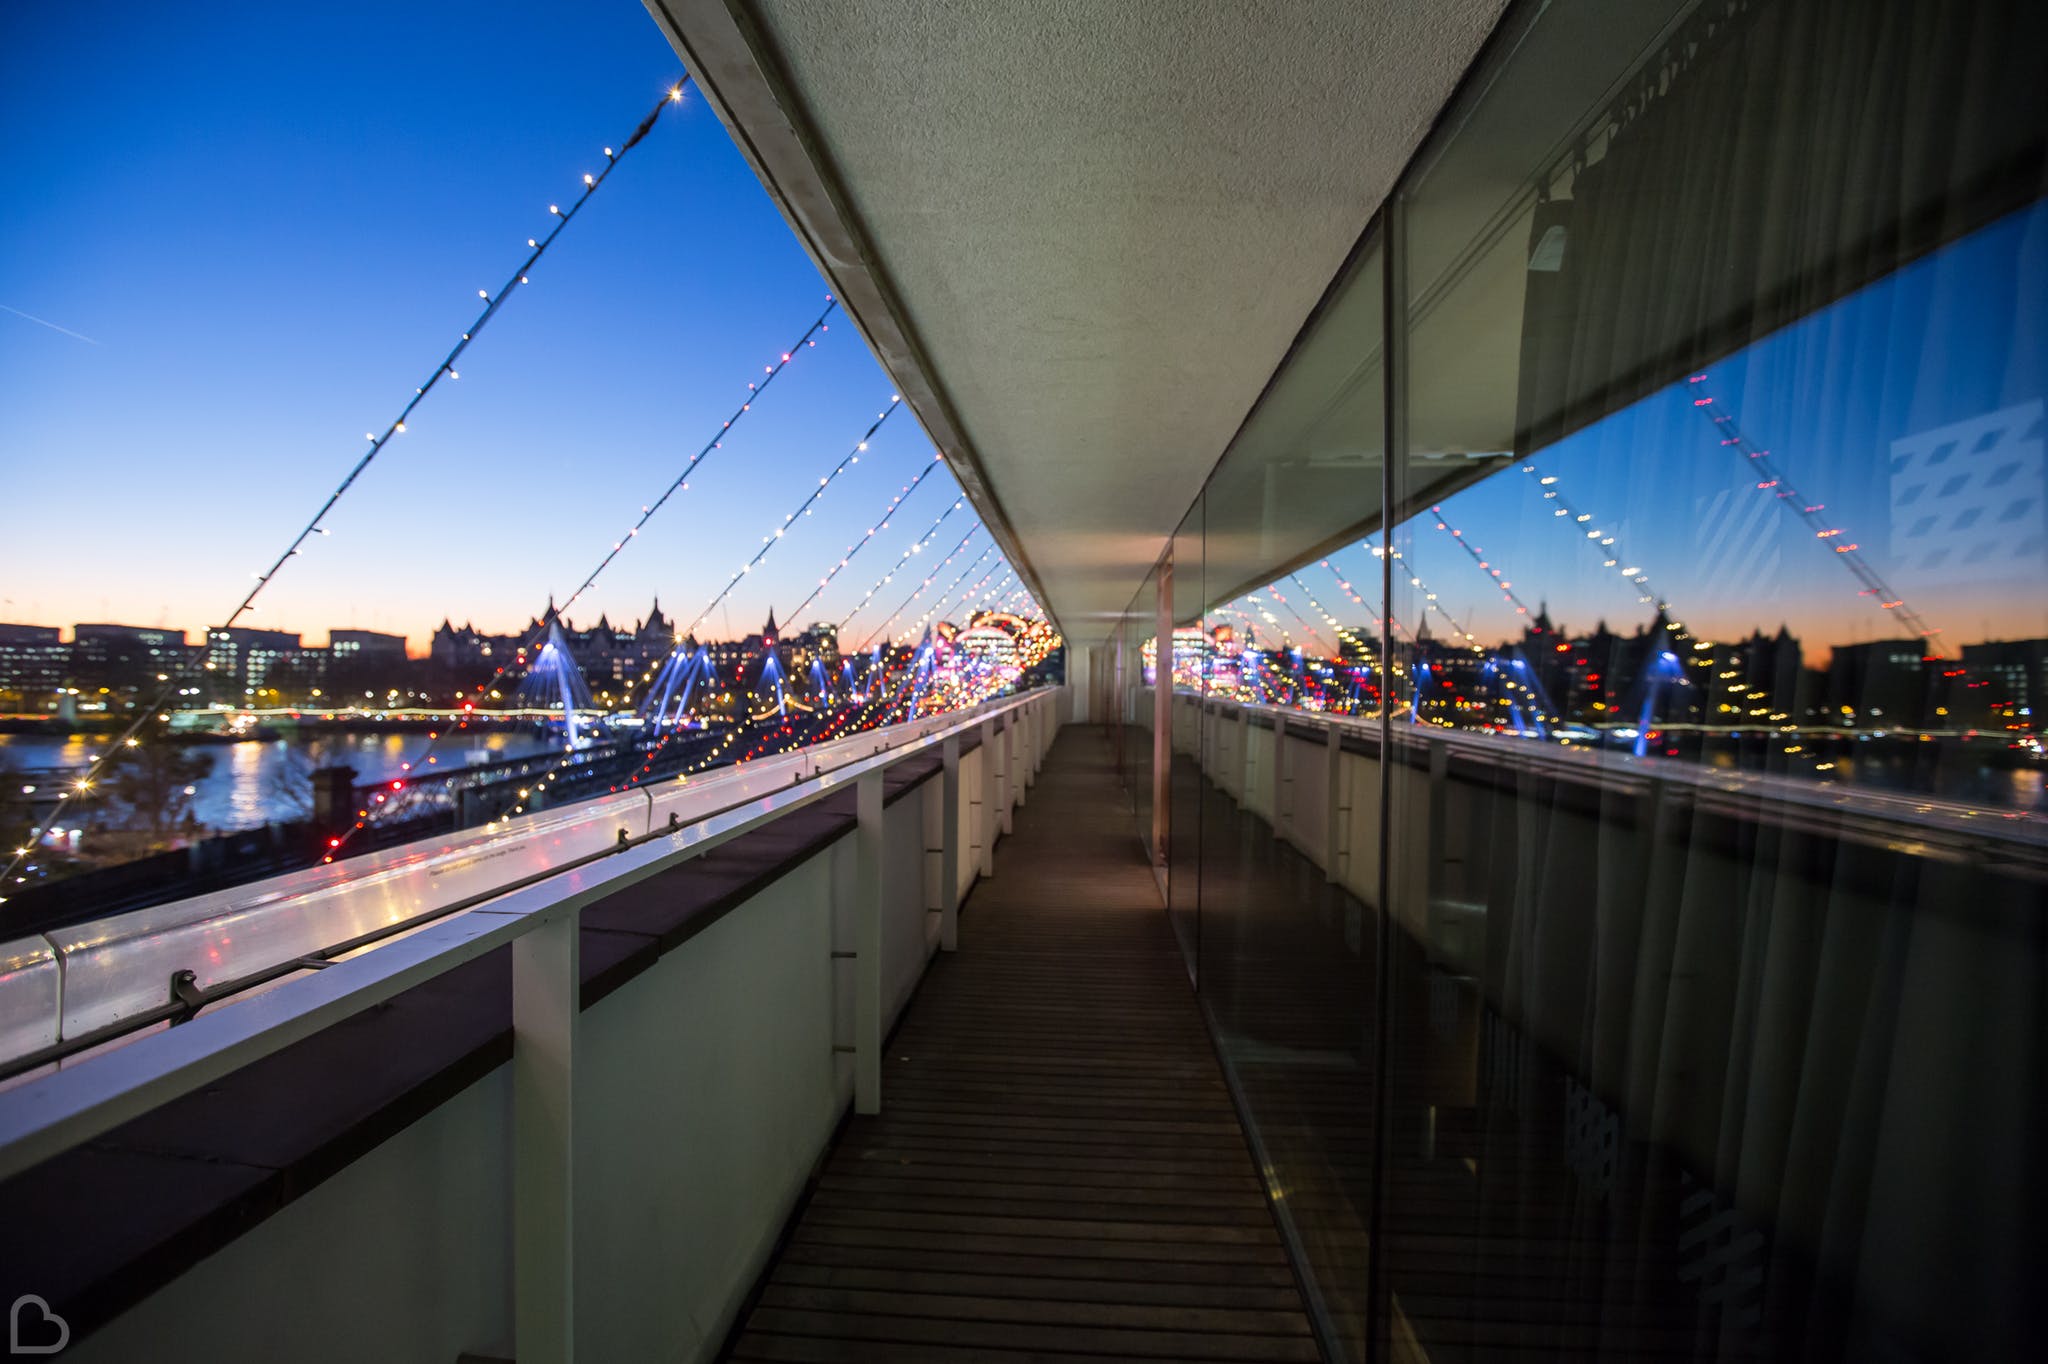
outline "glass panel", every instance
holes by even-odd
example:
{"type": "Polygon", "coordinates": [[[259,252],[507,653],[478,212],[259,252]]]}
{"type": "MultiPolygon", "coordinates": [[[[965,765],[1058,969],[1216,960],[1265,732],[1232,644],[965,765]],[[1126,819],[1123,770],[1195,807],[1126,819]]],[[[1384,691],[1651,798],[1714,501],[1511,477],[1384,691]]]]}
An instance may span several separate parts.
{"type": "Polygon", "coordinates": [[[1166,825],[1168,890],[1171,918],[1192,972],[1198,968],[1199,923],[1198,914],[1202,786],[1200,759],[1204,722],[1202,707],[1213,657],[1204,628],[1203,603],[1205,498],[1198,496],[1174,537],[1172,549],[1171,595],[1174,623],[1171,659],[1171,740],[1168,779],[1170,810],[1166,825]]]}
{"type": "Polygon", "coordinates": [[[1394,716],[1388,766],[1389,1047],[1378,1336],[1448,1358],[1484,1345],[1574,1357],[2022,1357],[2030,1337],[2026,1283],[2040,1279],[2043,945],[2042,683],[2048,680],[2048,481],[2041,422],[2048,391],[2048,211],[2041,208],[2042,83],[2018,65],[2044,48],[2037,8],[1758,0],[1738,5],[1559,4],[1519,16],[1393,209],[1405,258],[1408,445],[1396,467],[1394,716]]]}
{"type": "Polygon", "coordinates": [[[1370,714],[1378,699],[1376,616],[1365,603],[1378,586],[1377,562],[1360,543],[1379,518],[1382,476],[1381,260],[1370,248],[1347,270],[1214,474],[1205,495],[1200,618],[1186,612],[1188,580],[1176,565],[1176,602],[1186,627],[1187,671],[1206,675],[1206,708],[1196,735],[1200,772],[1199,985],[1272,1193],[1329,1330],[1358,1350],[1366,1332],[1365,1264],[1373,1145],[1373,930],[1358,891],[1376,843],[1370,812],[1353,794],[1361,758],[1331,745],[1330,717],[1370,714]]]}
{"type": "Polygon", "coordinates": [[[1136,830],[1156,869],[1163,869],[1162,851],[1155,836],[1154,744],[1158,598],[1161,572],[1155,567],[1126,611],[1124,631],[1125,650],[1124,697],[1124,776],[1132,802],[1136,830]]]}

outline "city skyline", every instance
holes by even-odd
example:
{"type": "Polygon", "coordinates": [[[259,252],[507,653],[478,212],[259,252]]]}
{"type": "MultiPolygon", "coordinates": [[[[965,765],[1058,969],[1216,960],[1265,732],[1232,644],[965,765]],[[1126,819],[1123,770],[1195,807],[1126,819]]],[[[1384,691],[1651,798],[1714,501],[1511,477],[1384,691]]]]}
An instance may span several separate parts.
{"type": "MultiPolygon", "coordinates": [[[[394,60],[383,49],[397,9],[369,9],[338,23],[266,12],[259,27],[304,61],[282,72],[255,43],[215,43],[228,18],[146,19],[116,35],[121,51],[166,67],[155,90],[169,116],[143,129],[105,125],[69,14],[12,20],[19,79],[0,93],[0,112],[70,130],[0,151],[18,183],[21,249],[0,262],[0,432],[14,493],[0,509],[0,621],[67,627],[84,620],[199,631],[219,621],[357,455],[361,430],[386,421],[533,232],[676,73],[673,55],[637,15],[585,24],[539,11],[508,37],[429,15],[394,60]],[[120,204],[176,204],[197,185],[223,185],[235,211],[207,217],[116,213],[120,204]],[[336,108],[305,92],[361,82],[365,70],[380,103],[336,108]],[[318,173],[274,166],[274,136],[287,122],[318,173]],[[556,23],[586,60],[565,72],[544,51],[556,23]],[[274,194],[235,189],[267,176],[274,194]]],[[[289,563],[246,626],[318,636],[333,627],[401,634],[420,651],[455,593],[467,620],[518,623],[574,588],[781,352],[823,305],[825,285],[704,102],[685,91],[464,362],[336,511],[332,532],[289,563]]],[[[2007,280],[2048,274],[2048,213],[2036,206],[1993,224],[1709,367],[1724,405],[1842,513],[1842,526],[1955,642],[2048,635],[2048,599],[2013,571],[1926,580],[1904,550],[1913,527],[1874,460],[1927,432],[2041,404],[2048,364],[2007,280]],[[1802,401],[1814,373],[1828,374],[1826,404],[1802,401]]],[[[1716,506],[1738,520],[1748,483],[1674,387],[1529,457],[1641,557],[1659,593],[1704,634],[1727,637],[1786,624],[1816,651],[1899,634],[1795,522],[1753,515],[1724,543],[1707,541],[1716,506]]],[[[572,620],[628,616],[656,593],[689,618],[895,395],[857,333],[842,320],[803,351],[741,428],[573,608],[572,620]]],[[[1448,500],[1445,511],[1560,620],[1625,628],[1646,611],[1629,586],[1554,528],[1532,482],[1510,466],[1448,500]]],[[[715,612],[705,629],[734,639],[775,604],[797,602],[936,453],[905,412],[715,612]]],[[[1511,634],[1515,613],[1425,516],[1394,530],[1405,559],[1462,627],[1488,638],[1511,634]]],[[[820,602],[836,616],[959,492],[941,470],[820,602]]],[[[1355,543],[1305,571],[1333,608],[1339,579],[1376,582],[1374,561],[1355,543]]],[[[2043,483],[2039,422],[2015,440],[2027,487],[2043,483]]],[[[1404,624],[1423,618],[1419,600],[1395,602],[1404,624]]],[[[2038,569],[2045,551],[2016,541],[2018,558],[2038,569]]]]}
{"type": "MultiPolygon", "coordinates": [[[[0,265],[0,434],[12,487],[0,514],[0,621],[217,625],[402,404],[552,218],[681,71],[674,54],[638,8],[585,15],[539,8],[484,26],[465,14],[377,4],[334,13],[142,13],[110,32],[64,10],[9,15],[0,119],[50,133],[0,147],[12,192],[11,250],[0,265]],[[150,70],[150,120],[106,119],[107,72],[150,70]]],[[[428,634],[450,582],[477,619],[522,619],[551,592],[566,596],[824,307],[829,290],[707,105],[687,89],[571,226],[459,366],[335,510],[331,531],[290,562],[245,625],[428,634]]],[[[575,610],[623,611],[658,592],[692,614],[893,398],[892,384],[839,313],[575,610]]],[[[936,452],[905,412],[733,596],[734,625],[796,600],[936,452]]],[[[937,476],[904,509],[921,526],[958,493],[937,476]]],[[[906,520],[867,551],[886,565],[914,532],[906,520]]]]}

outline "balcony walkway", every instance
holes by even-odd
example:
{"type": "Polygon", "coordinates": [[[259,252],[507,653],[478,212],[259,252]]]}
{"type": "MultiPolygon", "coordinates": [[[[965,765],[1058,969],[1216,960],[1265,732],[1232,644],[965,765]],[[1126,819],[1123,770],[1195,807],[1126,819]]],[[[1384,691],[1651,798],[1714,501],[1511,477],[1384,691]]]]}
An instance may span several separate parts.
{"type": "Polygon", "coordinates": [[[1269,1209],[1114,773],[1102,730],[1065,729],[995,857],[995,876],[979,885],[962,911],[959,952],[936,961],[885,1053],[882,1115],[850,1120],[762,1285],[731,1351],[733,1360],[1046,1360],[1115,1357],[1308,1362],[1320,1358],[1269,1209]]]}

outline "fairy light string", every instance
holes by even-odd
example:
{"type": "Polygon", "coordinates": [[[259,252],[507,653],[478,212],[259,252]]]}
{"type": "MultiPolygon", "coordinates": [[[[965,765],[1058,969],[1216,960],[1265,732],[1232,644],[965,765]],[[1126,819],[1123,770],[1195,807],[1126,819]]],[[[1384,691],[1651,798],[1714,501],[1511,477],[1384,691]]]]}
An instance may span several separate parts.
{"type": "Polygon", "coordinates": [[[880,429],[901,407],[900,395],[892,394],[888,406],[876,417],[853,447],[828,474],[820,478],[816,486],[782,521],[769,535],[764,536],[762,546],[714,596],[685,633],[693,634],[706,623],[714,610],[724,601],[747,574],[760,564],[796,521],[808,514],[833,483],[856,463],[880,429]]]}
{"type": "MultiPolygon", "coordinates": [[[[763,377],[747,382],[747,394],[653,501],[643,505],[639,518],[599,559],[580,585],[559,605],[552,605],[526,641],[484,681],[471,690],[479,701],[493,694],[515,668],[525,668],[528,654],[541,644],[552,621],[564,618],[568,608],[588,591],[662,508],[678,493],[688,490],[690,477],[716,451],[723,449],[725,438],[752,409],[770,384],[803,352],[816,347],[818,338],[829,330],[829,319],[837,306],[837,299],[828,295],[824,308],[791,346],[779,352],[775,360],[763,366],[763,377]]],[[[324,861],[331,861],[375,817],[393,820],[413,805],[412,786],[398,788],[400,799],[377,811],[361,810],[351,827],[330,841],[324,861]]],[[[404,774],[435,762],[444,735],[469,729],[468,718],[457,716],[449,729],[434,732],[420,757],[400,766],[404,774]]],[[[532,789],[546,790],[569,764],[575,750],[566,749],[560,763],[532,789]]],[[[652,668],[641,679],[642,684],[654,674],[652,668]]]]}
{"type": "MultiPolygon", "coordinates": [[[[830,584],[873,539],[878,532],[889,528],[893,515],[931,473],[943,467],[943,457],[935,455],[909,484],[897,493],[877,520],[854,545],[849,547],[835,565],[820,579],[818,584],[787,616],[784,622],[785,629],[800,617],[802,612],[815,602],[830,584]]],[[[963,497],[953,504],[956,509],[963,497]]]]}
{"type": "Polygon", "coordinates": [[[1451,524],[1441,504],[1433,504],[1430,509],[1437,519],[1436,528],[1450,536],[1494,583],[1518,615],[1529,616],[1534,614],[1523,600],[1513,591],[1511,582],[1503,577],[1500,569],[1492,564],[1481,550],[1464,537],[1464,532],[1451,524]]]}
{"type": "Polygon", "coordinates": [[[1768,451],[1757,446],[1740,428],[1731,413],[1721,406],[1707,386],[1708,376],[1702,372],[1687,379],[1692,407],[1708,419],[1720,436],[1720,445],[1745,458],[1756,475],[1754,491],[1770,493],[1813,531],[1816,538],[1825,541],[1861,586],[1858,595],[1876,598],[1882,610],[1892,612],[1916,638],[1929,642],[1923,646],[1928,659],[1943,662],[1949,657],[1942,630],[1921,617],[1863,556],[1857,542],[1845,540],[1846,531],[1823,515],[1825,504],[1812,501],[1794,485],[1768,451]]]}
{"type": "Polygon", "coordinates": [[[998,546],[992,541],[977,558],[971,561],[940,596],[932,600],[918,617],[899,634],[900,641],[907,642],[920,638],[926,627],[934,622],[939,612],[974,571],[992,554],[997,552],[998,546]]]}
{"type": "MultiPolygon", "coordinates": [[[[902,406],[900,395],[891,394],[890,402],[842,460],[783,520],[776,530],[765,538],[762,547],[728,582],[711,600],[686,633],[693,635],[740,582],[780,541],[789,527],[808,511],[838,477],[855,463],[884,423],[902,406]]],[[[660,755],[679,731],[679,727],[666,730],[638,769],[628,780],[628,786],[636,785],[651,772],[660,755]]]]}
{"type": "Polygon", "coordinates": [[[599,576],[675,494],[688,489],[688,481],[700,465],[715,451],[723,448],[723,441],[733,426],[752,410],[752,406],[801,351],[816,347],[816,338],[829,330],[828,320],[837,306],[836,298],[828,295],[824,309],[794,345],[780,352],[777,360],[764,366],[764,377],[748,383],[748,397],[722,422],[718,431],[693,455],[684,468],[653,502],[643,505],[640,517],[604,555],[586,578],[558,608],[558,614],[564,613],[589,590],[599,576]]]}
{"type": "Polygon", "coordinates": [[[948,553],[927,575],[913,592],[877,627],[870,631],[859,647],[861,651],[866,651],[875,639],[885,634],[889,628],[902,614],[936,579],[982,528],[982,523],[977,520],[948,553]]]}
{"type": "Polygon", "coordinates": [[[893,581],[895,575],[915,556],[921,553],[932,541],[945,521],[967,501],[966,497],[957,497],[899,557],[895,564],[870,586],[851,610],[836,623],[835,630],[843,632],[852,619],[859,614],[881,589],[893,581]]]}
{"type": "Polygon", "coordinates": [[[459,379],[455,365],[481,331],[498,314],[517,288],[527,284],[532,270],[625,157],[652,130],[665,106],[680,103],[690,77],[687,73],[664,93],[621,145],[604,148],[604,164],[599,171],[582,175],[582,190],[566,209],[551,203],[548,213],[556,220],[545,235],[527,238],[528,253],[496,292],[479,289],[484,306],[455,343],[381,433],[365,432],[369,445],[309,519],[265,570],[256,573],[253,585],[220,623],[206,628],[201,643],[166,675],[164,685],[72,787],[63,792],[45,817],[13,852],[0,878],[0,885],[6,885],[73,799],[92,791],[121,750],[139,745],[141,731],[155,718],[210,651],[212,640],[256,609],[259,598],[291,559],[300,555],[313,536],[330,534],[323,521],[397,436],[407,432],[409,419],[443,379],[459,379]]]}
{"type": "MultiPolygon", "coordinates": [[[[976,613],[967,605],[978,598],[986,602],[994,600],[996,593],[1003,590],[1014,576],[1014,570],[1004,557],[988,569],[961,597],[962,610],[967,610],[970,617],[976,613]],[[994,584],[989,583],[990,578],[995,578],[994,584]]],[[[991,607],[984,605],[982,611],[988,611],[991,607]]]]}

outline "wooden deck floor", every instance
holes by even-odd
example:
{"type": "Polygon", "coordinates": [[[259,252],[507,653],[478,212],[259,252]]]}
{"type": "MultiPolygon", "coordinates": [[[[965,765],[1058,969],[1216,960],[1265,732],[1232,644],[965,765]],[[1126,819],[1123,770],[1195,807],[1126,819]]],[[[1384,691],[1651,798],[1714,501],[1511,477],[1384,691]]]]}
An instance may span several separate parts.
{"type": "Polygon", "coordinates": [[[885,1057],[882,1116],[851,1121],[743,1324],[729,1357],[740,1360],[1014,1361],[1116,1358],[1315,1361],[1320,1355],[1099,731],[1065,730],[997,855],[995,877],[976,888],[962,915],[959,952],[935,963],[885,1057]]]}

